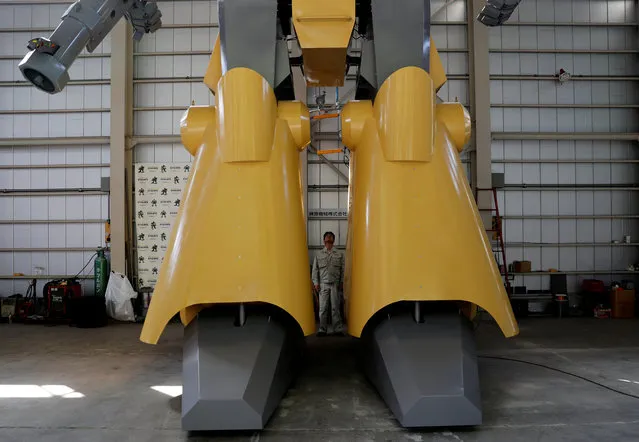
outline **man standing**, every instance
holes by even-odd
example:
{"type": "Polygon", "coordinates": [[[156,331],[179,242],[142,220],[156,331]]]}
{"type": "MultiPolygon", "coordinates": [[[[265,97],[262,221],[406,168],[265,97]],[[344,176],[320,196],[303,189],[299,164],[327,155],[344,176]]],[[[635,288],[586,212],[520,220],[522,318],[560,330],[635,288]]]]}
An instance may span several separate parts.
{"type": "Polygon", "coordinates": [[[328,319],[328,305],[330,300],[332,316],[332,322],[334,329],[334,333],[338,335],[343,335],[343,324],[340,311],[341,299],[338,291],[343,288],[344,269],[345,263],[343,254],[334,248],[335,235],[331,232],[326,232],[323,237],[325,247],[315,257],[312,270],[312,278],[315,289],[319,294],[319,308],[320,324],[317,337],[326,336],[328,319]]]}

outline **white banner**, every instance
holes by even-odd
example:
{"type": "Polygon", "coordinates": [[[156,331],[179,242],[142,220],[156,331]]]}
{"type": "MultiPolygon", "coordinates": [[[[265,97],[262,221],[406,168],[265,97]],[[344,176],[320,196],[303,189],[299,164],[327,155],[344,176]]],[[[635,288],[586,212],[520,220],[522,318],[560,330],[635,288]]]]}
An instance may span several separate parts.
{"type": "Polygon", "coordinates": [[[309,219],[318,218],[327,218],[342,219],[348,216],[348,211],[345,209],[339,209],[331,208],[323,209],[308,209],[308,215],[309,219]]]}
{"type": "Polygon", "coordinates": [[[135,218],[137,273],[137,288],[146,287],[154,287],[156,283],[160,266],[167,248],[167,244],[171,229],[181,203],[182,193],[190,173],[191,163],[135,163],[135,218]]]}

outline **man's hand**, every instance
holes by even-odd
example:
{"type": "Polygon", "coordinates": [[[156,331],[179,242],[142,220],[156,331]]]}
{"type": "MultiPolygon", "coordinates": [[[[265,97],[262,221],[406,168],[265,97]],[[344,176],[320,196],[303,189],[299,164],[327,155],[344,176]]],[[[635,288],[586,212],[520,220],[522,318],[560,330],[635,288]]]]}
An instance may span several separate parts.
{"type": "Polygon", "coordinates": [[[314,285],[314,288],[316,292],[319,292],[320,288],[320,286],[321,285],[318,284],[314,285]]]}

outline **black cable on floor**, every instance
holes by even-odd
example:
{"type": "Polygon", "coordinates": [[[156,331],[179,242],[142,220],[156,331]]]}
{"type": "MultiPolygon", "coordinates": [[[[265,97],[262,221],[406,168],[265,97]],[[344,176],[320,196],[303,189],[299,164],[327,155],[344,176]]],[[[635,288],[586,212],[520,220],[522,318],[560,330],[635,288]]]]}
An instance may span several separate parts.
{"type": "Polygon", "coordinates": [[[478,358],[500,360],[521,363],[539,367],[564,374],[587,382],[603,388],[616,393],[636,399],[639,399],[639,396],[629,393],[613,388],[591,379],[577,374],[560,369],[552,367],[539,363],[523,360],[512,358],[497,356],[479,355],[478,358]]]}

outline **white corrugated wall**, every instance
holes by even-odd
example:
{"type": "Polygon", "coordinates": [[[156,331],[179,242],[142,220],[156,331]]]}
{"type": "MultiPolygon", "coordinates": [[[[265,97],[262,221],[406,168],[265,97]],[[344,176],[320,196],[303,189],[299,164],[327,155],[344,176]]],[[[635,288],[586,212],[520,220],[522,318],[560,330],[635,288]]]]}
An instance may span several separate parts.
{"type": "MultiPolygon", "coordinates": [[[[637,142],[616,139],[639,132],[638,52],[636,2],[632,0],[539,0],[522,2],[507,26],[493,29],[490,36],[491,118],[493,137],[506,137],[511,139],[492,141],[493,172],[504,173],[507,188],[499,194],[499,203],[504,219],[507,261],[527,259],[535,270],[559,269],[570,273],[568,292],[576,292],[581,279],[592,277],[609,281],[632,277],[622,273],[628,265],[637,262],[638,225],[639,209],[636,186],[638,153],[637,142]],[[562,69],[571,74],[573,79],[562,84],[553,78],[562,69]],[[632,245],[610,244],[625,235],[631,235],[632,245]],[[521,132],[531,133],[534,139],[524,140],[521,132]]],[[[548,288],[548,276],[520,276],[513,283],[535,290],[548,288]]]]}
{"type": "MultiPolygon", "coordinates": [[[[35,266],[44,268],[44,275],[73,275],[80,271],[97,247],[104,244],[104,222],[108,217],[108,195],[92,191],[81,194],[74,189],[100,189],[100,177],[108,176],[109,149],[107,144],[72,144],[51,145],[36,141],[12,145],[6,139],[16,138],[109,137],[110,80],[110,45],[108,37],[91,56],[83,55],[70,70],[71,81],[64,92],[51,96],[26,84],[16,66],[27,51],[26,44],[33,37],[48,36],[58,23],[68,4],[42,5],[0,5],[0,147],[0,297],[25,292],[29,281],[25,278],[13,279],[13,273],[33,275],[35,266]]],[[[92,281],[85,281],[85,290],[93,291],[92,281]]],[[[93,266],[89,265],[84,273],[92,274],[93,266]]]]}
{"type": "MultiPolygon", "coordinates": [[[[200,105],[215,104],[214,97],[202,82],[218,32],[217,21],[217,1],[183,1],[171,2],[167,1],[159,4],[162,14],[163,27],[153,34],[148,34],[134,46],[134,136],[179,136],[179,121],[185,110],[193,103],[200,105]]],[[[178,140],[174,142],[140,144],[135,147],[134,162],[160,162],[164,161],[183,162],[191,161],[191,157],[178,140]]]]}

